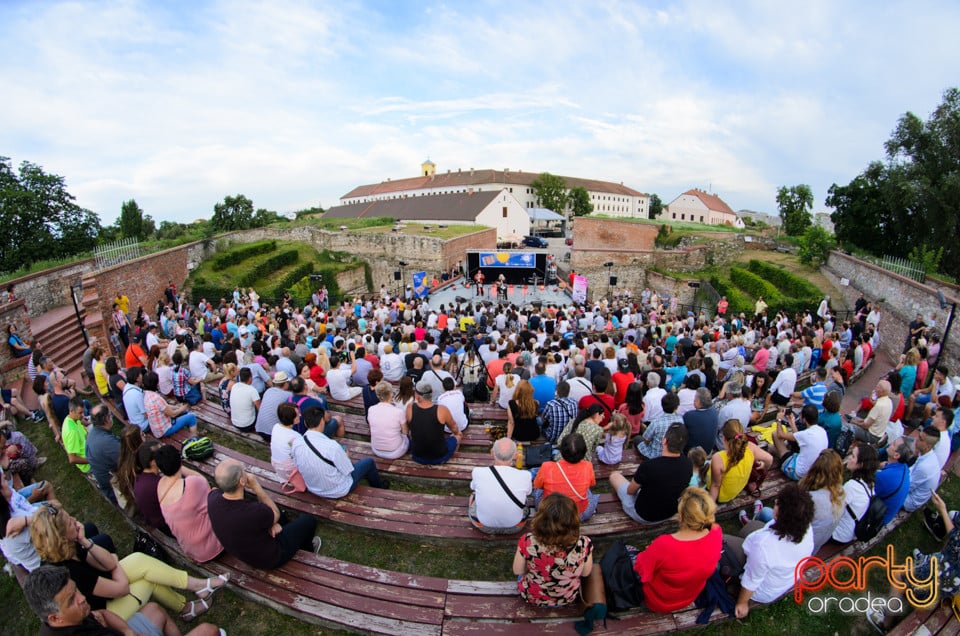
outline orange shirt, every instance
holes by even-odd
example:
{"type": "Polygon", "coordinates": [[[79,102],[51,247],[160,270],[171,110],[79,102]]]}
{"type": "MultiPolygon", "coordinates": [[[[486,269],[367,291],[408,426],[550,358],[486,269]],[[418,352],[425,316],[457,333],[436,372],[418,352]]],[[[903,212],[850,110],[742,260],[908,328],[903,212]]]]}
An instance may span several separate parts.
{"type": "Polygon", "coordinates": [[[588,503],[587,492],[596,482],[593,464],[584,460],[575,464],[571,464],[562,459],[558,462],[545,462],[539,470],[533,483],[534,487],[543,489],[545,497],[553,493],[560,493],[569,496],[577,505],[578,509],[581,514],[587,509],[588,503]]]}

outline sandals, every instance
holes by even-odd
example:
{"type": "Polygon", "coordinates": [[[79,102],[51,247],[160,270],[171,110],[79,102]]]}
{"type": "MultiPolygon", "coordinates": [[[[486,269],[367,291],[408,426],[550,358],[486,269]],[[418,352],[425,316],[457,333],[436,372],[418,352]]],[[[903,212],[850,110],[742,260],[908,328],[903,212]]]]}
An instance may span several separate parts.
{"type": "Polygon", "coordinates": [[[221,574],[216,577],[206,579],[206,585],[195,593],[197,598],[203,600],[209,600],[215,592],[226,586],[230,579],[229,574],[225,575],[221,574]],[[212,586],[212,582],[218,579],[223,581],[223,585],[215,587],[212,586]]]}
{"type": "Polygon", "coordinates": [[[189,607],[189,611],[185,611],[180,614],[180,618],[186,622],[191,622],[210,609],[209,594],[205,597],[189,602],[185,608],[189,607]]]}

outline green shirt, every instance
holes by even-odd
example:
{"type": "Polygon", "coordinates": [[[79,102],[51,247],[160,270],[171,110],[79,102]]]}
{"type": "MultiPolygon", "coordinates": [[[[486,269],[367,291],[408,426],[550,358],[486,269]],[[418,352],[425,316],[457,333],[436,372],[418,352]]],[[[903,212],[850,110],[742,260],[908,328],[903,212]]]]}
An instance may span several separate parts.
{"type": "MultiPolygon", "coordinates": [[[[86,458],[86,443],[87,431],[83,424],[68,417],[64,420],[61,433],[64,446],[67,453],[86,458]]],[[[77,464],[77,468],[84,473],[90,472],[90,464],[77,464]]]]}

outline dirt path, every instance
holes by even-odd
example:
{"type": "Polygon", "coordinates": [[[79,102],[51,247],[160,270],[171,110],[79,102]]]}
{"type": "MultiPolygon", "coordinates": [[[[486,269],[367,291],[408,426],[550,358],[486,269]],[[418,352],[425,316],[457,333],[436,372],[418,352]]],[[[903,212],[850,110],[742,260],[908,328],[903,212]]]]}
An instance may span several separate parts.
{"type": "Polygon", "coordinates": [[[806,279],[830,296],[832,307],[836,310],[852,310],[852,307],[847,306],[842,295],[819,270],[815,270],[800,263],[797,256],[790,254],[771,251],[745,250],[736,261],[745,263],[752,259],[760,260],[779,267],[783,267],[792,273],[806,279]]]}

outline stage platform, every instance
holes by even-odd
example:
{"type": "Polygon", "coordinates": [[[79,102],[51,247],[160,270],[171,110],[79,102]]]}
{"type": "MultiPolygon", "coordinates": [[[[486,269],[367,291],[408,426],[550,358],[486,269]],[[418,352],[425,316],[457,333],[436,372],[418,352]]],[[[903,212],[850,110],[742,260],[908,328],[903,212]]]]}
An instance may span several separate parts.
{"type": "Polygon", "coordinates": [[[569,292],[559,290],[556,285],[544,286],[542,290],[539,286],[527,285],[525,290],[523,285],[515,285],[509,287],[506,301],[497,298],[491,285],[484,285],[484,295],[478,295],[474,284],[467,289],[464,285],[464,280],[460,278],[449,285],[429,295],[429,303],[432,308],[439,308],[440,304],[447,307],[462,302],[480,302],[510,304],[522,306],[538,303],[545,305],[567,306],[573,304],[569,292]]]}

